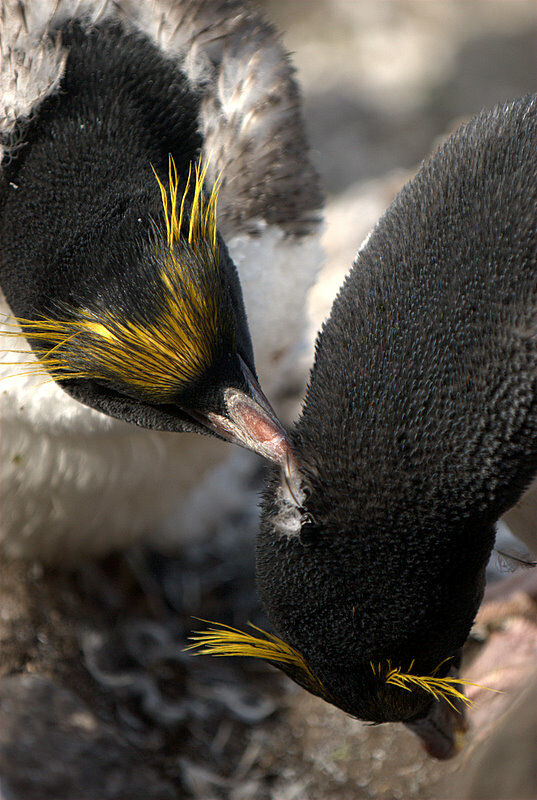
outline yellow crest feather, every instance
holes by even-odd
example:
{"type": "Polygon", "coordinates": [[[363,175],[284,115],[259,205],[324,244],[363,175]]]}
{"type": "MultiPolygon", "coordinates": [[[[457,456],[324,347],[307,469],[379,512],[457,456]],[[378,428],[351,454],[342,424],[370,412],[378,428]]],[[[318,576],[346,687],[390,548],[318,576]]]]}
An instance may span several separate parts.
{"type": "Polygon", "coordinates": [[[374,675],[384,680],[386,684],[393,685],[410,692],[414,688],[419,688],[430,694],[437,700],[442,699],[447,702],[453,710],[460,712],[460,707],[456,706],[455,701],[459,701],[467,707],[471,707],[474,703],[457,687],[474,686],[494,692],[499,691],[464,679],[451,677],[439,678],[435,676],[440,667],[449,659],[445,659],[435,669],[432,675],[416,675],[411,672],[414,662],[412,660],[407,673],[399,667],[392,667],[391,662],[387,660],[387,668],[383,668],[380,663],[374,664],[371,660],[370,665],[374,675]]]}
{"type": "MultiPolygon", "coordinates": [[[[137,318],[129,318],[115,309],[64,308],[65,318],[15,319],[33,347],[37,360],[27,364],[27,374],[48,372],[52,379],[63,380],[82,378],[117,381],[135,389],[146,399],[158,401],[165,400],[182,386],[201,376],[210,365],[214,348],[223,331],[233,337],[229,320],[222,310],[222,291],[219,287],[216,214],[220,177],[216,180],[208,199],[204,197],[203,188],[208,165],[191,164],[182,198],[178,198],[178,175],[174,160],[169,156],[169,187],[165,187],[154,170],[162,198],[166,237],[164,247],[155,242],[155,256],[160,267],[154,278],[159,302],[158,313],[145,320],[143,308],[137,318]],[[194,182],[187,236],[182,234],[186,203],[193,175],[194,182]],[[186,263],[192,252],[204,267],[195,269],[186,263]]],[[[20,335],[18,330],[7,335],[20,335]]]]}
{"type": "MultiPolygon", "coordinates": [[[[194,167],[194,176],[195,180],[190,219],[188,229],[188,243],[194,245],[201,239],[207,239],[211,244],[212,248],[216,251],[216,242],[217,228],[216,224],[218,196],[221,184],[221,172],[217,177],[208,199],[205,200],[203,190],[209,163],[203,165],[199,161],[194,167]]],[[[160,189],[166,225],[168,247],[173,251],[174,243],[180,242],[184,214],[185,202],[189,193],[192,174],[192,165],[190,165],[185,189],[178,204],[178,174],[174,160],[170,155],[168,178],[170,201],[170,208],[168,208],[168,192],[153,167],[154,174],[160,189]]]]}
{"type": "Polygon", "coordinates": [[[312,671],[302,654],[282,639],[250,623],[249,624],[254,630],[262,634],[262,638],[221,623],[208,623],[216,626],[203,631],[196,631],[189,639],[194,643],[185,649],[190,650],[197,649],[196,655],[229,656],[238,656],[258,658],[293,668],[297,672],[305,686],[311,691],[320,696],[326,696],[326,691],[321,682],[312,671]]]}

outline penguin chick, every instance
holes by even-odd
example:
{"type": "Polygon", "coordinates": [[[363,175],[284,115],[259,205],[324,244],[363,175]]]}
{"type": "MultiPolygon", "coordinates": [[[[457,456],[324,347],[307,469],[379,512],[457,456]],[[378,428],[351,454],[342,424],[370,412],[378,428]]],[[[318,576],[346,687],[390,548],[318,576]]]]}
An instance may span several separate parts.
{"type": "Polygon", "coordinates": [[[431,156],[394,200],[359,253],[317,341],[315,360],[301,416],[291,434],[295,455],[281,474],[273,474],[266,492],[256,553],[259,594],[278,637],[242,639],[231,631],[214,631],[199,640],[207,652],[260,655],[287,672],[297,682],[350,714],[375,723],[401,721],[421,736],[429,753],[441,759],[453,755],[464,721],[464,682],[457,677],[459,652],[467,637],[483,593],[485,568],[494,542],[496,520],[516,502],[537,471],[537,95],[505,103],[472,119],[431,156]]]}
{"type": "MultiPolygon", "coordinates": [[[[269,221],[275,221],[276,177],[265,167],[265,208],[253,192],[261,167],[254,121],[265,87],[261,85],[250,110],[250,133],[243,136],[243,171],[251,167],[251,186],[235,174],[237,163],[226,170],[224,112],[215,108],[214,82],[223,80],[235,92],[252,82],[264,54],[268,62],[279,54],[281,86],[271,84],[275,106],[296,94],[285,55],[274,47],[273,31],[235,2],[164,3],[155,43],[155,4],[41,3],[40,8],[7,2],[2,21],[11,49],[3,52],[2,184],[0,202],[0,281],[9,309],[33,351],[25,349],[14,372],[29,373],[33,388],[52,378],[56,390],[30,398],[32,437],[27,434],[27,385],[11,391],[14,403],[3,403],[2,416],[9,433],[4,461],[2,538],[8,553],[56,560],[119,547],[168,510],[172,473],[178,459],[173,444],[159,442],[137,451],[140,438],[102,420],[104,415],[154,431],[210,433],[279,461],[286,447],[284,433],[258,384],[239,277],[217,222],[218,191],[223,195],[223,227],[244,237],[247,227],[261,239],[269,221]],[[253,65],[236,40],[258,24],[255,38],[268,46],[253,65]],[[28,79],[37,82],[49,68],[47,91],[39,87],[30,108],[23,107],[28,91],[19,79],[26,66],[28,79]],[[102,519],[98,494],[107,483],[103,504],[133,505],[119,518],[102,519]],[[81,467],[84,438],[95,443],[100,455],[81,467]],[[119,459],[115,457],[113,437],[129,439],[119,459]],[[157,459],[152,477],[151,448],[175,452],[157,459]],[[151,511],[140,514],[139,492],[151,511]],[[225,61],[222,48],[227,46],[234,59],[225,61]],[[225,77],[214,68],[218,61],[224,62],[225,77]],[[10,89],[19,105],[14,114],[10,89]],[[18,404],[19,420],[9,418],[18,404]],[[235,179],[236,196],[228,184],[235,179]]],[[[306,177],[313,178],[313,200],[295,197],[278,212],[299,240],[316,225],[315,175],[306,163],[306,177]]],[[[196,474],[197,463],[186,446],[186,468],[196,474]]],[[[249,128],[236,101],[234,124],[249,128]]],[[[276,139],[274,157],[281,171],[281,142],[276,139]]],[[[290,120],[297,123],[297,108],[289,108],[290,120]]],[[[274,133],[265,118],[265,134],[274,133]]],[[[298,128],[297,145],[305,144],[298,128]]]]}

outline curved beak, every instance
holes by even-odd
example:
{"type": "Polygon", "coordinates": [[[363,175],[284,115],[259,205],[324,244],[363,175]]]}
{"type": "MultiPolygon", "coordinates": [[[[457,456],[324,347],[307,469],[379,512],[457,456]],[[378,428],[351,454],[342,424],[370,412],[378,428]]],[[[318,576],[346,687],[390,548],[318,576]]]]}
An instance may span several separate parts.
{"type": "MultiPolygon", "coordinates": [[[[453,709],[443,698],[434,702],[427,716],[417,721],[405,723],[406,727],[410,729],[420,740],[424,749],[431,757],[441,760],[445,760],[451,758],[461,751],[464,746],[466,733],[468,729],[468,725],[466,717],[466,706],[462,700],[453,699],[453,709]]],[[[458,670],[453,666],[449,673],[449,677],[458,677],[458,670]]]]}
{"type": "Polygon", "coordinates": [[[240,359],[240,366],[246,382],[247,391],[229,387],[223,391],[223,404],[226,414],[220,414],[209,411],[203,414],[188,412],[207,428],[225,440],[251,450],[277,464],[283,464],[291,451],[287,434],[254,376],[242,359],[240,359]]]}

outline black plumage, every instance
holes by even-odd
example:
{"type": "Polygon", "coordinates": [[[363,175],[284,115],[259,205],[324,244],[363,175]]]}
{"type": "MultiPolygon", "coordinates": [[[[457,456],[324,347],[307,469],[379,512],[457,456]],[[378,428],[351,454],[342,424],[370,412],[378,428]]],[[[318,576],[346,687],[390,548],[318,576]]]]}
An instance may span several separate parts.
{"type": "Polygon", "coordinates": [[[443,758],[454,752],[454,733],[442,704],[434,698],[435,679],[449,677],[436,691],[460,710],[463,699],[454,695],[458,654],[467,637],[482,596],[486,564],[493,546],[496,520],[517,501],[537,472],[537,96],[512,101],[478,115],[438,149],[394,200],[359,253],[318,338],[315,361],[301,416],[292,434],[294,456],[284,477],[274,474],[266,493],[257,551],[259,593],[278,635],[299,653],[323,688],[316,692],[356,717],[376,722],[403,721],[428,737],[431,753],[443,758]]]}

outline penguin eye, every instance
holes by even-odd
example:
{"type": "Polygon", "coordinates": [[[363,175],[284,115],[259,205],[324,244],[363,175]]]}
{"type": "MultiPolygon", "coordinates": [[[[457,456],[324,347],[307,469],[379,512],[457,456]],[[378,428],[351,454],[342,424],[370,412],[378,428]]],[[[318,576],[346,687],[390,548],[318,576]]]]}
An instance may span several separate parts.
{"type": "Polygon", "coordinates": [[[310,546],[316,543],[319,537],[320,529],[313,516],[308,511],[302,515],[299,538],[302,544],[306,546],[310,546]]]}

